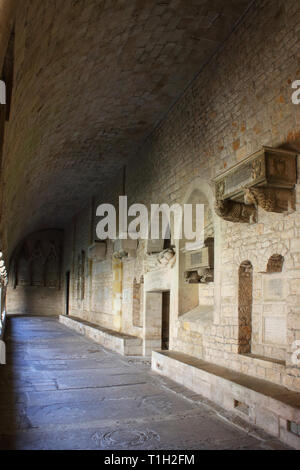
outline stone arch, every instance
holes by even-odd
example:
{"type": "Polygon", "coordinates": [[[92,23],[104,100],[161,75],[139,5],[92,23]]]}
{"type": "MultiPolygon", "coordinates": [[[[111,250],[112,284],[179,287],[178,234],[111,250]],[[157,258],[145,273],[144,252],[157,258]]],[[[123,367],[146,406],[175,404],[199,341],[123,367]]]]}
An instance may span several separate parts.
{"type": "Polygon", "coordinates": [[[266,250],[261,260],[260,269],[261,272],[266,272],[266,269],[269,261],[274,255],[281,256],[284,258],[284,262],[282,266],[282,272],[284,272],[286,265],[291,259],[291,254],[288,248],[284,243],[280,242],[276,243],[274,243],[269,246],[266,250]]]}
{"type": "Polygon", "coordinates": [[[244,261],[240,264],[239,271],[238,303],[238,354],[251,354],[252,330],[252,315],[253,293],[253,264],[249,261],[244,261]]]}
{"type": "Polygon", "coordinates": [[[256,251],[247,249],[247,247],[243,248],[237,249],[235,251],[234,258],[234,262],[238,270],[241,265],[246,260],[251,260],[251,264],[255,272],[260,270],[261,257],[258,257],[256,251]]]}
{"type": "MultiPolygon", "coordinates": [[[[219,263],[220,258],[219,254],[220,232],[220,219],[215,215],[214,207],[215,197],[211,185],[205,180],[201,178],[195,178],[189,185],[181,201],[182,207],[186,204],[204,204],[205,233],[204,238],[214,240],[214,249],[215,255],[214,270],[216,277],[214,278],[215,286],[214,293],[211,295],[214,296],[215,312],[219,312],[219,299],[218,286],[220,288],[219,263]]],[[[184,277],[185,269],[185,262],[186,256],[184,252],[187,247],[184,238],[179,241],[177,246],[178,258],[179,288],[179,316],[199,307],[199,283],[192,284],[186,284],[184,277]]]]}

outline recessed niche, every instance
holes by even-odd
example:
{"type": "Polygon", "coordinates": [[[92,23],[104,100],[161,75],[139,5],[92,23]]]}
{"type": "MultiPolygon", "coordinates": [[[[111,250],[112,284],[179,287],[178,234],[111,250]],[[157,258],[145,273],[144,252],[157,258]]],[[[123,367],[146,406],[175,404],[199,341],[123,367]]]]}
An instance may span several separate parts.
{"type": "Polygon", "coordinates": [[[275,254],[271,256],[268,262],[267,269],[267,273],[281,273],[283,269],[284,259],[283,255],[275,254]]]}

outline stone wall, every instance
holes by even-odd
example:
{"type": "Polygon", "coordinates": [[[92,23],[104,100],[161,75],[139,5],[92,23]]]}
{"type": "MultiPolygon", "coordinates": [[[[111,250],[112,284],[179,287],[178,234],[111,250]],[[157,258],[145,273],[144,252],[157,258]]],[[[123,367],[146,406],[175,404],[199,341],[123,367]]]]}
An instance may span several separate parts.
{"type": "Polygon", "coordinates": [[[62,311],[62,300],[63,302],[61,271],[62,263],[63,235],[62,231],[52,230],[37,232],[29,236],[19,244],[10,263],[9,276],[9,281],[7,289],[7,296],[6,307],[8,315],[15,314],[46,315],[59,315],[62,311]]]}
{"type": "MultiPolygon", "coordinates": [[[[82,250],[86,250],[90,241],[90,207],[77,216],[76,222],[67,229],[74,234],[74,246],[65,263],[72,267],[72,314],[112,328],[119,328],[127,333],[148,338],[147,326],[153,329],[159,301],[158,293],[163,290],[171,290],[171,348],[258,377],[262,377],[295,390],[300,390],[300,369],[291,363],[292,342],[300,339],[300,187],[298,184],[296,212],[289,214],[272,214],[259,210],[258,224],[248,225],[225,222],[214,216],[215,236],[215,284],[199,288],[199,305],[213,304],[212,310],[201,311],[183,321],[179,315],[179,265],[178,256],[175,266],[158,270],[146,253],[145,243],[141,242],[135,259],[123,261],[122,319],[120,323],[116,322],[113,299],[112,245],[108,244],[107,261],[86,266],[86,282],[89,286],[84,302],[76,300],[76,258],[82,250]],[[248,260],[253,267],[252,353],[263,357],[238,355],[238,276],[240,264],[248,260]],[[144,275],[144,321],[142,330],[133,324],[133,304],[135,281],[144,275]],[[275,254],[282,255],[284,259],[283,273],[265,275],[270,257],[275,254]],[[285,324],[286,332],[279,338],[265,334],[266,322],[285,324]],[[279,299],[268,292],[268,283],[272,276],[278,280],[282,293],[279,299]],[[157,293],[152,303],[149,292],[157,293]]],[[[139,153],[128,166],[126,188],[130,203],[183,203],[193,187],[204,192],[212,207],[214,202],[212,179],[218,174],[266,145],[300,151],[300,106],[293,105],[291,83],[300,78],[299,45],[300,4],[292,0],[264,0],[255,2],[248,15],[168,114],[144,144],[139,153]]],[[[115,203],[119,192],[119,179],[111,181],[96,198],[95,205],[105,202],[115,203]]]]}

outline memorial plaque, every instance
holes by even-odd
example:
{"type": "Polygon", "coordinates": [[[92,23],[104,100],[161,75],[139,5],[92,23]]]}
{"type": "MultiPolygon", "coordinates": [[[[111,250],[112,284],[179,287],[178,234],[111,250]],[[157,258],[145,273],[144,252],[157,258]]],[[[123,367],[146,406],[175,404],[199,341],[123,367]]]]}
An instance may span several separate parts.
{"type": "Polygon", "coordinates": [[[274,317],[264,317],[264,342],[270,344],[285,345],[287,340],[287,334],[286,317],[278,317],[272,316],[274,317]]]}
{"type": "Polygon", "coordinates": [[[269,276],[264,278],[264,300],[269,301],[284,301],[286,296],[286,284],[284,279],[277,277],[269,276]]]}

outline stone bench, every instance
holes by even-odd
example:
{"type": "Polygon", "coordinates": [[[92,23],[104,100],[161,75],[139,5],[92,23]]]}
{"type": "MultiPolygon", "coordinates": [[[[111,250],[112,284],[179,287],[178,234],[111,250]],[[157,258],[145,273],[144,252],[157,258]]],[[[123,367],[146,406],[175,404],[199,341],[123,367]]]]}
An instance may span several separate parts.
{"type": "Polygon", "coordinates": [[[156,372],[169,378],[192,390],[196,393],[216,403],[225,409],[234,413],[249,422],[263,429],[270,434],[277,437],[290,446],[300,450],[300,393],[290,391],[282,386],[260,379],[251,377],[220,366],[215,365],[175,351],[152,351],[152,369],[156,372]]]}
{"type": "Polygon", "coordinates": [[[91,339],[97,343],[108,349],[110,349],[124,356],[142,356],[142,339],[132,336],[123,334],[104,328],[92,323],[70,316],[60,315],[59,318],[60,323],[91,339]]]}

